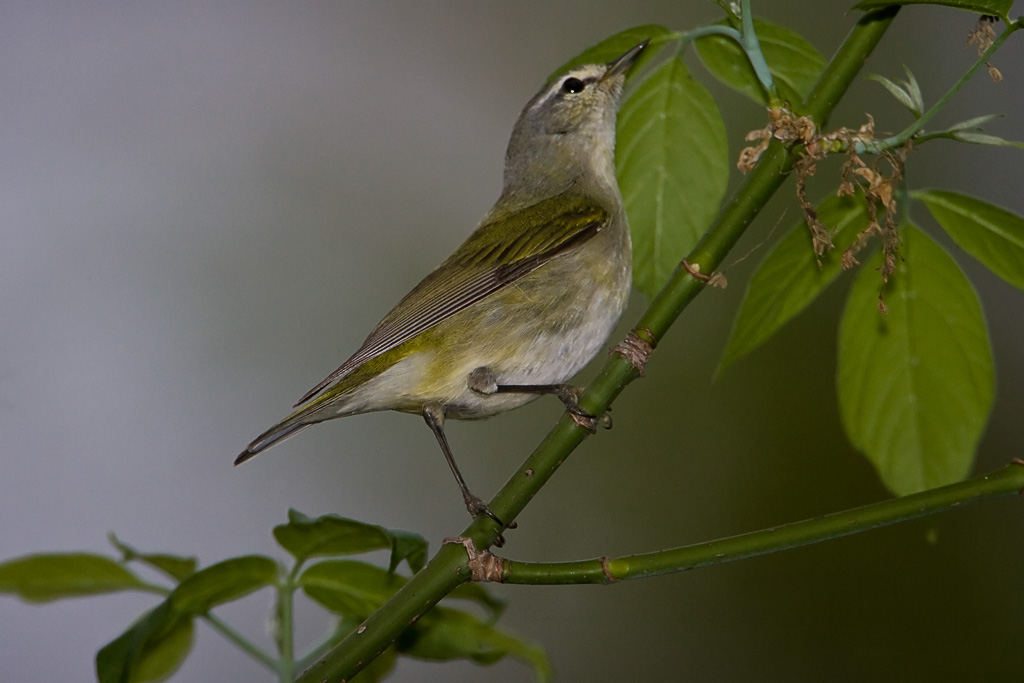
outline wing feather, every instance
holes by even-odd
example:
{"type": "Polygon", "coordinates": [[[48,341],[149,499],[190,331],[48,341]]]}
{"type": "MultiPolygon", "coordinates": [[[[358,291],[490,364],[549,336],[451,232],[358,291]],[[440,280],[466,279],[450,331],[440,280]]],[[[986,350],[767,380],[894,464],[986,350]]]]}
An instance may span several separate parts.
{"type": "Polygon", "coordinates": [[[454,254],[413,289],[375,328],[356,352],[338,368],[303,396],[295,405],[303,404],[325,391],[330,385],[366,362],[383,354],[532,272],[553,259],[576,248],[597,234],[610,217],[603,207],[585,198],[561,195],[496,220],[484,222],[454,254]],[[517,236],[509,242],[510,233],[517,236]]]}

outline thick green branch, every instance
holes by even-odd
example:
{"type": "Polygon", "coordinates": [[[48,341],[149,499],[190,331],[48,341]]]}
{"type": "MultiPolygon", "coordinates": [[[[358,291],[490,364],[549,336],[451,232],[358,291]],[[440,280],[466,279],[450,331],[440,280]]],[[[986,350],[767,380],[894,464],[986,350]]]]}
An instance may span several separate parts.
{"type": "Polygon", "coordinates": [[[576,562],[552,563],[531,563],[502,559],[502,583],[542,585],[609,583],[706,567],[833,539],[937,513],[961,508],[970,504],[1008,495],[1018,495],[1024,487],[1024,463],[1015,463],[993,473],[947,486],[817,518],[723,539],[679,548],[612,559],[602,558],[576,562]]]}
{"type": "MultiPolygon", "coordinates": [[[[297,683],[318,683],[348,680],[391,644],[401,632],[468,577],[466,549],[456,544],[442,545],[434,558],[359,628],[296,679],[297,683]]],[[[705,273],[716,269],[756,215],[783,182],[791,164],[784,147],[774,142],[691,255],[691,262],[699,263],[705,273]]],[[[823,73],[802,110],[822,124],[888,28],[899,9],[894,7],[865,15],[853,29],[823,73]]],[[[582,442],[588,432],[565,415],[490,503],[490,507],[501,520],[513,521],[569,454],[582,442]]],[[[635,337],[654,346],[704,285],[680,267],[655,299],[634,330],[635,337]]],[[[581,405],[593,414],[603,414],[626,385],[639,376],[640,370],[622,353],[615,353],[581,399],[581,405]]],[[[462,532],[481,549],[491,546],[501,532],[491,519],[480,517],[462,532]]]]}
{"type": "Polygon", "coordinates": [[[294,577],[289,576],[287,580],[277,586],[276,613],[276,629],[275,638],[277,642],[279,654],[278,665],[278,676],[281,681],[290,681],[294,674],[293,664],[294,660],[294,626],[293,622],[294,612],[294,577]]]}

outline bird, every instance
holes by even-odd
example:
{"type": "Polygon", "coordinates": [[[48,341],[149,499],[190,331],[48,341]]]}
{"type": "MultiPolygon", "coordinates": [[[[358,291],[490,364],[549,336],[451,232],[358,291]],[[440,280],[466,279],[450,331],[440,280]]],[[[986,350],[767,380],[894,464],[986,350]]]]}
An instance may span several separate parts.
{"type": "Polygon", "coordinates": [[[594,419],[578,406],[578,389],[565,383],[599,353],[622,315],[631,290],[632,250],[628,222],[615,173],[614,152],[616,115],[626,76],[649,41],[642,41],[611,62],[578,66],[549,81],[524,107],[513,128],[505,156],[502,193],[466,241],[386,314],[351,357],[299,399],[292,413],[254,439],[235,459],[236,466],[316,423],[384,409],[420,415],[433,432],[472,516],[486,515],[504,526],[483,500],[472,493],[459,470],[444,432],[446,419],[482,419],[517,408],[544,394],[555,394],[580,423],[594,419]]]}

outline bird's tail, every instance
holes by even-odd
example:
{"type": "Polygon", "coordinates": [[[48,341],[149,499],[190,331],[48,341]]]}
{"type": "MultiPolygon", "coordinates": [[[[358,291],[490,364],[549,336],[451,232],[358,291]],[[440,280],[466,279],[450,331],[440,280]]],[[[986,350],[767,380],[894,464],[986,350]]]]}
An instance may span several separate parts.
{"type": "Polygon", "coordinates": [[[244,451],[235,459],[234,465],[238,465],[249,460],[265,450],[296,434],[306,428],[323,420],[312,418],[312,412],[307,407],[292,414],[263,433],[248,445],[244,451]]]}
{"type": "Polygon", "coordinates": [[[295,411],[263,433],[248,445],[244,451],[235,459],[234,464],[238,465],[249,460],[265,450],[296,434],[309,426],[331,419],[363,412],[362,406],[353,403],[349,394],[333,390],[325,394],[322,394],[301,405],[295,411]]]}

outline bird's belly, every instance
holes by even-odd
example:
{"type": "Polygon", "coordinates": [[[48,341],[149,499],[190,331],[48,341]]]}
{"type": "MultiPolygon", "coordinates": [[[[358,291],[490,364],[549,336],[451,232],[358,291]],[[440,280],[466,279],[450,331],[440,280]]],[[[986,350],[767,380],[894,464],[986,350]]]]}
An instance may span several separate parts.
{"type": "Polygon", "coordinates": [[[568,380],[583,368],[599,351],[617,320],[617,316],[611,319],[592,319],[577,328],[538,335],[528,344],[521,346],[516,354],[503,358],[497,353],[488,358],[481,355],[463,367],[464,373],[460,373],[462,392],[444,403],[446,415],[458,419],[474,419],[492,416],[521,406],[537,398],[539,394],[522,392],[507,392],[492,394],[483,394],[468,388],[467,381],[470,372],[480,367],[487,367],[492,371],[498,384],[503,386],[560,384],[568,380]]]}
{"type": "Polygon", "coordinates": [[[463,348],[464,360],[453,374],[459,392],[444,402],[446,414],[452,418],[471,419],[491,416],[520,406],[537,398],[536,394],[510,392],[497,394],[483,394],[469,389],[466,383],[469,373],[482,366],[491,370],[498,385],[546,385],[564,383],[586,366],[602,348],[621,315],[627,299],[629,284],[627,269],[624,284],[611,287],[596,287],[587,282],[564,290],[566,294],[542,305],[536,305],[542,297],[530,291],[530,283],[526,283],[504,301],[500,301],[478,328],[481,332],[463,348]]]}

